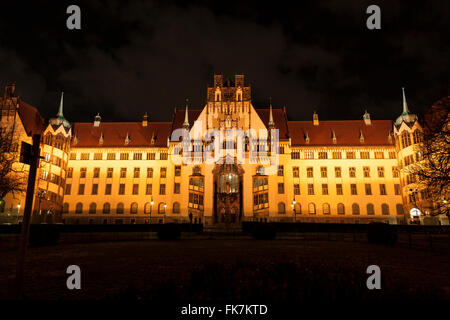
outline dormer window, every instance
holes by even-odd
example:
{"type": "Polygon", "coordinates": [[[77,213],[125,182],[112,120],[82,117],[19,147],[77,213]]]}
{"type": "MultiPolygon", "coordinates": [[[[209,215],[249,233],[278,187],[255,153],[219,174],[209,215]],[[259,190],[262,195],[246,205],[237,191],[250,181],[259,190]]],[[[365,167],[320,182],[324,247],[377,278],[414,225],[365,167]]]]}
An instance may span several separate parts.
{"type": "Polygon", "coordinates": [[[220,102],[221,100],[221,92],[219,88],[217,88],[215,92],[215,100],[216,102],[220,102]]]}

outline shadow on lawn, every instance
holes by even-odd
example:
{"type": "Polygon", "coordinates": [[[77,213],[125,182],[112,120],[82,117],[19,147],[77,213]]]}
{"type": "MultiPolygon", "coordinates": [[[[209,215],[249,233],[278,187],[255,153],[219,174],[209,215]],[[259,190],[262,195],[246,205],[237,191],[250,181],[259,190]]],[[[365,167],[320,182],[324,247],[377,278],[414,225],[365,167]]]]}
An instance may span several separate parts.
{"type": "Polygon", "coordinates": [[[425,300],[442,299],[442,294],[436,287],[432,291],[421,288],[414,288],[406,284],[401,284],[390,281],[390,287],[382,279],[382,290],[367,290],[366,283],[368,275],[362,274],[359,268],[349,269],[327,265],[299,265],[289,262],[260,265],[239,262],[230,265],[209,264],[190,273],[190,277],[187,283],[176,283],[172,280],[163,281],[156,287],[143,291],[131,287],[106,297],[109,300],[116,300],[137,301],[142,300],[156,302],[174,301],[185,302],[208,302],[212,303],[232,301],[247,302],[268,302],[272,303],[281,302],[306,301],[347,301],[400,300],[425,300]]]}

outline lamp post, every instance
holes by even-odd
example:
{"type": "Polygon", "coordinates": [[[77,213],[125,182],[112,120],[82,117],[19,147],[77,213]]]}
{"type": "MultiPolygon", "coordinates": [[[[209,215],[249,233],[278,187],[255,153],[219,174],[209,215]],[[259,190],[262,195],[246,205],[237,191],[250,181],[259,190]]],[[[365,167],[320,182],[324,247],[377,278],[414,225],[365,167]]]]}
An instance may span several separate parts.
{"type": "Polygon", "coordinates": [[[166,211],[167,205],[168,204],[164,203],[164,220],[163,221],[165,225],[166,211]]]}
{"type": "MultiPolygon", "coordinates": [[[[415,208],[420,212],[420,211],[417,207],[416,199],[416,195],[418,191],[417,190],[419,189],[415,188],[413,189],[411,188],[409,189],[410,201],[412,198],[412,201],[414,205],[415,208]]],[[[419,223],[420,225],[420,221],[419,219],[419,223]]],[[[414,222],[416,222],[415,220],[414,222]]]]}
{"type": "Polygon", "coordinates": [[[152,208],[154,203],[153,199],[153,195],[151,198],[151,203],[150,201],[151,206],[150,211],[150,223],[151,225],[151,220],[152,208]]]}
{"type": "Polygon", "coordinates": [[[291,206],[293,210],[294,224],[296,221],[296,215],[295,206],[296,202],[295,200],[295,196],[294,194],[293,200],[291,206]]]}
{"type": "Polygon", "coordinates": [[[16,222],[18,225],[19,220],[20,210],[21,207],[20,202],[17,206],[17,211],[16,222]]]}
{"type": "Polygon", "coordinates": [[[39,199],[38,204],[38,208],[39,220],[41,217],[41,210],[40,208],[41,204],[41,200],[45,198],[46,192],[46,190],[39,189],[37,192],[38,199],[39,199]]]}

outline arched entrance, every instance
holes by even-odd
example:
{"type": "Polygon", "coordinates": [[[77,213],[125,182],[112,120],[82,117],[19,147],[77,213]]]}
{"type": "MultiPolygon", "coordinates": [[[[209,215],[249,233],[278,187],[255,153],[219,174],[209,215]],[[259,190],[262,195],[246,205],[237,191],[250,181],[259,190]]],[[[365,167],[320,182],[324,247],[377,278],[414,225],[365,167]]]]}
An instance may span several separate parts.
{"type": "Polygon", "coordinates": [[[239,223],[242,215],[242,174],[237,165],[226,163],[225,164],[216,166],[214,172],[214,193],[215,213],[214,211],[215,222],[222,223],[239,223]]]}

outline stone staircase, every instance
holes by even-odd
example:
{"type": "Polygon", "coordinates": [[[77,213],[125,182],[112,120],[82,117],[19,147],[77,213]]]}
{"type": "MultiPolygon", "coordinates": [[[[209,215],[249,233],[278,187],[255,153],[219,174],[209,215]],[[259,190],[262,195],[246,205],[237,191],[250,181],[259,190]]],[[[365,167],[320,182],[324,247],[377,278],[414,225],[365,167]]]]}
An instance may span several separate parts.
{"type": "Polygon", "coordinates": [[[214,223],[216,224],[212,224],[204,225],[203,231],[206,233],[225,234],[235,234],[242,233],[242,224],[238,224],[234,223],[233,224],[229,223],[214,223]]]}

